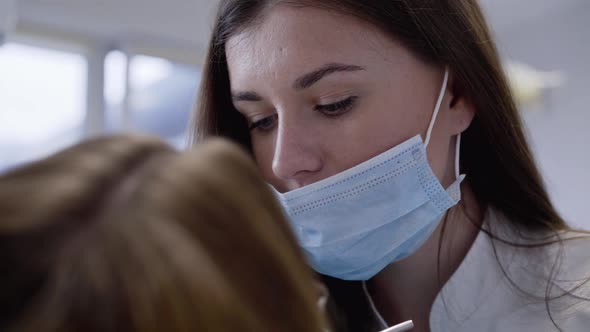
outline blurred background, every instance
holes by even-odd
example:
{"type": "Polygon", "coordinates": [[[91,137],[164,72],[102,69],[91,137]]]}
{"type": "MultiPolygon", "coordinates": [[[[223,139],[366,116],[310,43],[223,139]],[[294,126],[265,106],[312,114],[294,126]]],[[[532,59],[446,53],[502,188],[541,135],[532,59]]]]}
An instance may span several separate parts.
{"type": "MultiPolygon", "coordinates": [[[[216,0],[0,0],[0,172],[46,155],[89,136],[126,131],[142,131],[159,135],[180,148],[186,146],[185,133],[196,95],[203,59],[216,5],[216,0]]],[[[552,196],[558,208],[574,226],[590,229],[590,138],[590,64],[590,0],[479,0],[486,12],[523,115],[531,142],[552,196]]]]}

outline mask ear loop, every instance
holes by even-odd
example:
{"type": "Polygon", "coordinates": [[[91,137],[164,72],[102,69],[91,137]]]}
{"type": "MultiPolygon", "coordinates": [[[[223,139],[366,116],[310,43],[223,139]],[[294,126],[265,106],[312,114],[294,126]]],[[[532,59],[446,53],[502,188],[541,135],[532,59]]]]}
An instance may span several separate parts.
{"type": "Polygon", "coordinates": [[[460,176],[460,156],[461,138],[461,134],[460,132],[457,136],[456,140],[455,157],[455,172],[456,178],[459,178],[460,176]]]}
{"type": "MultiPolygon", "coordinates": [[[[431,135],[441,106],[444,98],[448,83],[449,76],[449,72],[448,68],[445,68],[445,72],[443,82],[435,108],[427,131],[424,146],[428,147],[431,139],[431,135]]],[[[460,175],[460,152],[461,138],[461,134],[458,134],[456,143],[455,152],[455,173],[457,179],[460,175]]]]}
{"type": "Polygon", "coordinates": [[[444,98],[448,83],[448,80],[449,72],[448,68],[445,68],[445,71],[444,78],[443,82],[435,108],[426,134],[425,144],[426,148],[429,144],[431,137],[432,131],[442,104],[442,102],[444,98]]]}

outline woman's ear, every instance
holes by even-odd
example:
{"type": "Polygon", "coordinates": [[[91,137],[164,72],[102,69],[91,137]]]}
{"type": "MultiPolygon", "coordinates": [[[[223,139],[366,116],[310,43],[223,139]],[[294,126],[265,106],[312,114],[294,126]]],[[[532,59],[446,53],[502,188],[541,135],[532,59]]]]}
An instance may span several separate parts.
{"type": "Polygon", "coordinates": [[[466,130],[471,124],[475,114],[475,106],[465,94],[464,89],[456,80],[452,73],[449,78],[448,90],[447,92],[451,97],[449,107],[449,119],[451,126],[452,134],[455,135],[459,134],[466,130]]]}

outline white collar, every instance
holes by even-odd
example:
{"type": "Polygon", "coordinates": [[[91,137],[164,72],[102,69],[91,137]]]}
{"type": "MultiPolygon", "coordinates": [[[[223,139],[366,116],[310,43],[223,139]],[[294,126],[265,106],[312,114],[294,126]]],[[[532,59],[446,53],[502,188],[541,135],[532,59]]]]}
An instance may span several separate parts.
{"type": "MultiPolygon", "coordinates": [[[[552,263],[560,247],[556,245],[545,246],[536,248],[518,248],[493,239],[484,231],[480,231],[463,261],[436,297],[431,309],[430,318],[431,332],[449,332],[482,330],[497,331],[490,326],[502,326],[502,324],[518,324],[509,322],[497,322],[498,318],[511,316],[517,310],[522,317],[535,317],[535,323],[527,325],[526,329],[519,327],[519,331],[547,330],[554,327],[547,314],[544,299],[548,277],[551,273],[552,263]],[[538,298],[525,296],[516,289],[515,284],[526,292],[536,294],[538,298]]],[[[579,281],[590,277],[590,264],[587,253],[590,252],[590,240],[575,240],[565,242],[564,258],[559,280],[575,280],[577,281],[561,282],[560,287],[571,290],[579,281]]],[[[483,228],[502,239],[516,243],[526,243],[502,214],[491,209],[486,214],[483,228]]],[[[389,326],[376,308],[363,282],[365,294],[375,316],[382,328],[389,326]]],[[[552,303],[552,307],[571,307],[572,297],[564,297],[562,302],[552,303]]],[[[575,293],[590,298],[590,288],[586,287],[575,293]]],[[[590,316],[590,302],[585,302],[587,310],[590,316]]],[[[566,239],[573,233],[561,232],[566,239]]],[[[531,238],[536,236],[527,233],[531,238]]]]}
{"type": "MultiPolygon", "coordinates": [[[[489,209],[485,217],[483,227],[463,261],[436,297],[431,309],[430,318],[431,332],[488,331],[539,331],[556,330],[548,313],[545,298],[549,280],[556,280],[550,296],[559,296],[558,300],[549,302],[553,319],[561,323],[562,331],[582,331],[576,321],[582,314],[586,325],[590,312],[590,301],[580,301],[573,296],[564,296],[564,290],[572,290],[590,276],[590,262],[588,254],[590,247],[588,237],[556,244],[533,247],[517,247],[504,241],[519,244],[528,244],[546,242],[557,237],[548,238],[550,233],[535,233],[518,229],[510,223],[505,216],[497,211],[489,209]],[[485,231],[489,232],[503,241],[492,238],[485,231]],[[556,265],[559,270],[552,270],[556,265]]],[[[559,235],[561,239],[578,238],[580,234],[563,230],[559,235]]],[[[576,290],[575,295],[589,298],[590,290],[587,286],[576,290]]]]}

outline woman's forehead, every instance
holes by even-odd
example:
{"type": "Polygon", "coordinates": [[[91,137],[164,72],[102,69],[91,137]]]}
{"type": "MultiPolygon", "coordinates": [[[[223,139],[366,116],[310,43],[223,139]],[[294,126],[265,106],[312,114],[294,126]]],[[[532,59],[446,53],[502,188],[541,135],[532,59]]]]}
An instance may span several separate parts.
{"type": "Polygon", "coordinates": [[[299,75],[304,71],[319,67],[329,63],[342,63],[366,67],[384,60],[384,57],[400,57],[394,53],[402,47],[375,27],[357,18],[313,8],[295,8],[282,5],[270,9],[257,24],[247,28],[229,39],[226,45],[227,58],[232,84],[241,77],[284,75],[291,77],[299,75]]]}

